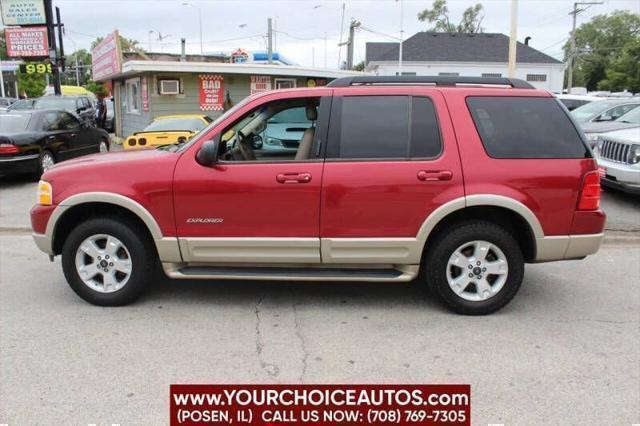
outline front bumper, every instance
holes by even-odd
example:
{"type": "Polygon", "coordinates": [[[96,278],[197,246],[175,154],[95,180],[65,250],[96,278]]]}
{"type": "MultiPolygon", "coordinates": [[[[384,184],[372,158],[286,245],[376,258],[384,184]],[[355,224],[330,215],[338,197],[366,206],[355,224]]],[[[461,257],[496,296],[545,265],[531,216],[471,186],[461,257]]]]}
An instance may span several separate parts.
{"type": "Polygon", "coordinates": [[[640,163],[633,165],[614,162],[601,158],[597,158],[598,166],[605,169],[605,174],[601,178],[601,182],[603,186],[635,194],[640,194],[640,163]]]}
{"type": "Polygon", "coordinates": [[[38,171],[38,162],[39,154],[32,154],[28,155],[23,155],[11,157],[0,157],[0,174],[6,175],[13,174],[19,174],[34,173],[38,171]]]}

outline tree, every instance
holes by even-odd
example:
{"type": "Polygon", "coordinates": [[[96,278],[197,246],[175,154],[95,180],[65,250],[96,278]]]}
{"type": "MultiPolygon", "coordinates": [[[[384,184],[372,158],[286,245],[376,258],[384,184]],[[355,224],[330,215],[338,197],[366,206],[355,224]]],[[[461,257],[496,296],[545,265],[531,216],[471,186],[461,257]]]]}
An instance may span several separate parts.
{"type": "Polygon", "coordinates": [[[443,32],[478,33],[484,32],[481,24],[484,17],[482,4],[478,3],[475,5],[467,8],[463,13],[461,20],[457,25],[451,22],[446,0],[434,0],[431,9],[425,9],[418,14],[419,21],[434,24],[428,31],[443,32]]]}
{"type": "MultiPolygon", "coordinates": [[[[119,35],[121,50],[126,53],[139,52],[145,52],[139,45],[139,41],[134,39],[130,39],[126,38],[121,35],[119,35]]],[[[91,45],[91,49],[95,48],[105,37],[98,37],[93,41],[91,45]]]]}
{"type": "Polygon", "coordinates": [[[102,83],[89,80],[85,86],[84,87],[88,90],[95,94],[96,96],[100,95],[107,96],[109,92],[108,88],[102,83]]]}
{"type": "Polygon", "coordinates": [[[365,63],[366,62],[362,61],[353,66],[353,70],[358,71],[364,71],[365,67],[365,63]]]}
{"type": "Polygon", "coordinates": [[[79,85],[81,86],[85,84],[90,75],[91,59],[91,54],[85,49],[80,49],[66,56],[66,69],[65,73],[61,75],[62,84],[67,84],[76,85],[76,64],[78,67],[78,75],[79,85]]]}
{"type": "MultiPolygon", "coordinates": [[[[578,27],[575,34],[576,48],[574,55],[574,71],[573,86],[586,86],[588,90],[595,90],[601,87],[615,91],[622,90],[633,84],[633,79],[637,79],[637,65],[640,60],[637,47],[640,39],[640,15],[625,11],[615,11],[610,15],[599,15],[578,27]],[[625,73],[627,77],[620,75],[625,73]],[[634,68],[636,73],[634,78],[634,68]]],[[[572,54],[570,43],[568,41],[564,46],[565,60],[572,54]]]]}
{"type": "Polygon", "coordinates": [[[30,98],[35,98],[39,97],[43,95],[46,87],[46,80],[44,74],[28,74],[18,73],[18,89],[19,93],[25,93],[30,98]]]}

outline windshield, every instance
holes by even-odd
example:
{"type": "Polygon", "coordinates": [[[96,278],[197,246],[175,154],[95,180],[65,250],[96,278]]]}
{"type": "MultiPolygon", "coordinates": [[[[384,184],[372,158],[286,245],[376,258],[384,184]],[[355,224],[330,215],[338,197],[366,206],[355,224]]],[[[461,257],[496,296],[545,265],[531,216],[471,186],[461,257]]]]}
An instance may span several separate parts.
{"type": "Polygon", "coordinates": [[[623,115],[616,120],[614,121],[626,123],[640,124],[640,108],[636,108],[623,115]]]}
{"type": "Polygon", "coordinates": [[[206,129],[195,136],[188,141],[188,142],[181,145],[169,145],[162,148],[164,149],[179,152],[184,150],[191,145],[199,140],[204,134],[208,133],[207,130],[213,128],[233,114],[255,98],[252,96],[248,96],[240,102],[225,112],[206,127],[206,129]]]}
{"type": "Polygon", "coordinates": [[[35,100],[34,107],[36,109],[60,109],[72,111],[76,111],[76,100],[73,98],[46,97],[45,97],[35,100]]]}
{"type": "Polygon", "coordinates": [[[155,120],[144,129],[145,132],[156,131],[200,131],[206,127],[206,123],[200,119],[196,118],[166,118],[155,120]]]}
{"type": "Polygon", "coordinates": [[[32,99],[22,99],[24,100],[19,100],[10,105],[7,109],[10,110],[22,110],[33,109],[34,100],[32,99]]]}
{"type": "Polygon", "coordinates": [[[595,115],[605,111],[610,108],[616,105],[608,101],[596,101],[581,106],[570,112],[578,122],[586,121],[595,115]]]}
{"type": "Polygon", "coordinates": [[[0,133],[14,133],[21,132],[26,130],[30,120],[30,114],[0,114],[0,133]]]}

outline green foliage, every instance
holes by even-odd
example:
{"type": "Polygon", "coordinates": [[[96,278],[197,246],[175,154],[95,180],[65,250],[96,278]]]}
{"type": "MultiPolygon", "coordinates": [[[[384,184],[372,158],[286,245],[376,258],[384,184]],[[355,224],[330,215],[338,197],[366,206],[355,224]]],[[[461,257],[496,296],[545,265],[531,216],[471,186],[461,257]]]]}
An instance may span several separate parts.
{"type": "Polygon", "coordinates": [[[8,58],[6,49],[5,34],[4,30],[0,30],[0,60],[4,60],[8,58]]]}
{"type": "Polygon", "coordinates": [[[84,87],[88,90],[95,94],[96,96],[100,95],[107,96],[109,92],[109,91],[106,86],[102,83],[89,80],[87,84],[84,87]]]}
{"type": "MultiPolygon", "coordinates": [[[[122,51],[126,53],[145,51],[140,46],[138,41],[134,39],[130,39],[126,38],[119,34],[120,43],[122,51]]],[[[91,45],[91,49],[95,48],[105,37],[98,37],[93,41],[91,45]]]]}
{"type": "Polygon", "coordinates": [[[75,71],[76,63],[77,58],[79,86],[82,86],[90,77],[91,56],[90,52],[85,49],[80,49],[66,56],[66,71],[61,76],[61,81],[63,85],[76,85],[76,73],[75,71]]]}
{"type": "MultiPolygon", "coordinates": [[[[638,64],[640,57],[638,50],[638,44],[640,40],[640,15],[625,11],[616,11],[609,15],[597,15],[590,21],[579,26],[576,30],[576,54],[574,58],[574,71],[573,86],[586,86],[588,90],[604,89],[615,91],[637,87],[638,83],[638,64]]],[[[571,54],[571,47],[568,41],[564,47],[566,60],[571,54]]]]}
{"type": "Polygon", "coordinates": [[[419,21],[433,24],[428,31],[443,32],[480,33],[484,31],[481,25],[483,18],[483,6],[479,3],[466,9],[463,13],[461,20],[457,25],[451,22],[446,0],[434,0],[431,9],[425,9],[418,14],[419,21]]]}
{"type": "Polygon", "coordinates": [[[44,74],[26,74],[18,73],[18,87],[19,93],[25,93],[30,98],[35,98],[39,97],[43,95],[46,87],[46,80],[44,74]]]}
{"type": "Polygon", "coordinates": [[[362,61],[353,66],[353,70],[358,71],[364,71],[365,67],[365,63],[366,62],[362,61]]]}

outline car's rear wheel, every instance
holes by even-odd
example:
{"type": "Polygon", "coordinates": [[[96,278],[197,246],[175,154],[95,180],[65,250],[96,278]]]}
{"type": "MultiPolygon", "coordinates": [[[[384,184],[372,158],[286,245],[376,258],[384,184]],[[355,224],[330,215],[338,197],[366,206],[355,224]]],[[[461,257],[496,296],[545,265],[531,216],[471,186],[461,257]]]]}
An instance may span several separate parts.
{"type": "Polygon", "coordinates": [[[152,276],[155,263],[154,255],[155,251],[145,236],[137,226],[126,219],[106,218],[94,218],[82,223],[72,230],[62,248],[62,265],[65,276],[72,289],[82,298],[90,303],[102,306],[115,306],[128,304],[137,299],[152,276]]]}
{"type": "Polygon", "coordinates": [[[473,315],[481,315],[493,312],[503,307],[515,296],[522,282],[524,271],[524,262],[522,253],[518,243],[507,230],[491,222],[474,221],[463,223],[451,231],[440,233],[430,246],[423,265],[427,283],[432,293],[444,302],[446,306],[458,313],[473,315]]]}

